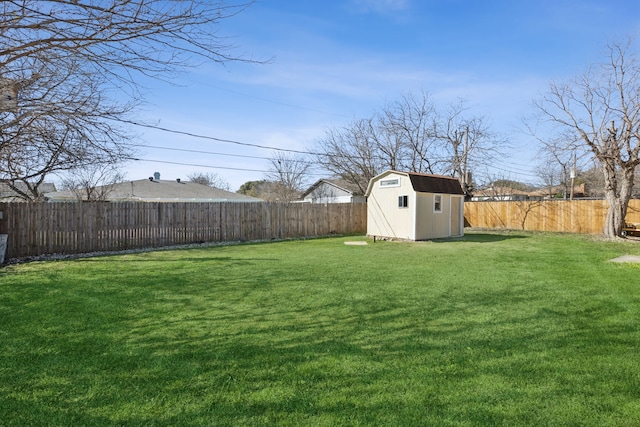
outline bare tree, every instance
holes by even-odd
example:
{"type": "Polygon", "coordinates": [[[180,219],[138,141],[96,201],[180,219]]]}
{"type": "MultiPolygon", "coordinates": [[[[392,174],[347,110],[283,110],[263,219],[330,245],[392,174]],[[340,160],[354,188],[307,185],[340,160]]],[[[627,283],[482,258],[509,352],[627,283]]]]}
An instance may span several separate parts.
{"type": "Polygon", "coordinates": [[[226,180],[215,173],[210,173],[196,172],[198,173],[193,173],[187,176],[187,179],[191,182],[203,185],[220,189],[227,191],[230,191],[230,185],[226,180]]]}
{"type": "Polygon", "coordinates": [[[566,199],[569,195],[569,184],[570,174],[573,169],[575,174],[575,145],[569,142],[563,137],[548,140],[538,139],[542,149],[538,151],[536,172],[538,176],[547,188],[549,197],[552,197],[559,187],[563,188],[562,194],[566,199]]]}
{"type": "Polygon", "coordinates": [[[170,81],[175,74],[204,61],[223,62],[246,59],[230,55],[231,47],[216,33],[220,22],[244,10],[248,4],[233,5],[207,0],[6,0],[0,3],[0,159],[0,180],[15,190],[20,190],[16,183],[23,182],[34,189],[19,195],[27,200],[37,198],[39,186],[47,175],[88,165],[119,161],[131,157],[129,141],[131,136],[126,127],[135,108],[143,101],[141,78],[150,77],[170,81]]]}
{"type": "Polygon", "coordinates": [[[622,235],[622,231],[629,201],[633,193],[634,177],[640,158],[640,63],[631,41],[609,45],[605,63],[591,67],[585,74],[565,83],[552,83],[546,95],[535,104],[544,119],[556,126],[559,131],[571,135],[570,141],[575,141],[576,148],[584,152],[590,152],[601,165],[605,184],[605,197],[609,204],[604,230],[605,237],[614,238],[622,235]]]}
{"type": "Polygon", "coordinates": [[[217,35],[217,27],[221,20],[228,18],[245,9],[251,2],[238,5],[228,5],[221,1],[192,0],[4,0],[0,6],[0,36],[3,40],[0,50],[0,68],[5,73],[4,78],[12,78],[11,73],[23,69],[24,61],[36,59],[54,64],[67,58],[82,63],[91,74],[95,72],[128,86],[129,90],[137,90],[138,86],[132,73],[136,73],[166,79],[182,67],[194,65],[196,59],[222,63],[239,59],[229,54],[230,46],[225,39],[217,35]]]}
{"type": "Polygon", "coordinates": [[[402,95],[399,100],[384,107],[377,119],[377,134],[383,136],[382,142],[378,138],[378,148],[389,158],[395,155],[393,169],[399,169],[422,173],[433,173],[437,170],[440,159],[434,154],[437,150],[436,129],[436,107],[428,93],[422,91],[420,97],[409,94],[402,95]]]}
{"type": "Polygon", "coordinates": [[[433,173],[438,161],[431,154],[434,142],[433,135],[435,105],[427,93],[422,92],[420,98],[410,94],[403,95],[400,100],[385,105],[380,112],[371,118],[354,120],[343,128],[328,130],[323,138],[317,141],[316,158],[317,163],[332,174],[356,185],[363,194],[366,190],[369,180],[387,169],[433,173]]]}
{"type": "Polygon", "coordinates": [[[470,114],[466,99],[459,99],[458,101],[447,106],[438,115],[435,126],[435,138],[439,141],[437,154],[440,158],[441,165],[440,172],[457,177],[468,195],[472,190],[472,182],[471,175],[473,170],[478,169],[483,165],[491,164],[502,157],[503,150],[507,147],[507,141],[493,133],[485,117],[470,114]]]}
{"type": "Polygon", "coordinates": [[[109,164],[98,164],[96,165],[88,165],[82,168],[73,170],[62,180],[62,188],[71,191],[79,201],[103,201],[107,200],[115,185],[123,181],[125,176],[115,165],[109,164]]]}
{"type": "Polygon", "coordinates": [[[0,181],[11,187],[23,200],[38,200],[40,196],[39,188],[48,175],[94,164],[114,163],[129,156],[131,152],[127,143],[129,135],[124,128],[112,125],[110,119],[120,119],[128,116],[135,104],[110,102],[105,96],[100,75],[91,76],[82,72],[78,63],[59,63],[54,69],[52,64],[45,64],[34,61],[35,72],[32,76],[26,69],[21,83],[20,106],[12,112],[0,113],[0,181]],[[20,188],[29,188],[28,192],[21,191],[20,188]]]}
{"type": "Polygon", "coordinates": [[[550,136],[538,131],[538,125],[534,126],[525,120],[525,133],[534,138],[540,147],[536,157],[536,171],[538,176],[547,188],[550,197],[558,193],[558,187],[563,187],[562,193],[565,198],[571,198],[575,182],[571,177],[577,177],[578,170],[583,170],[587,165],[590,159],[589,153],[584,151],[579,142],[575,140],[575,136],[565,130],[556,129],[554,135],[550,136]]]}
{"type": "MultiPolygon", "coordinates": [[[[588,167],[581,172],[581,178],[585,184],[588,191],[590,197],[604,198],[604,179],[601,166],[596,160],[588,167]]],[[[636,188],[635,184],[633,188],[636,188]]]]}
{"type": "Polygon", "coordinates": [[[278,151],[271,157],[269,171],[267,174],[267,179],[273,182],[274,186],[273,188],[275,199],[281,201],[290,202],[299,198],[304,188],[308,181],[308,172],[311,165],[304,157],[278,151]]]}
{"type": "Polygon", "coordinates": [[[564,194],[566,194],[568,185],[566,178],[566,167],[552,159],[546,158],[546,162],[541,163],[537,166],[536,171],[537,176],[540,178],[546,189],[547,195],[550,198],[554,197],[559,186],[564,187],[564,194]]]}
{"type": "Polygon", "coordinates": [[[322,167],[334,175],[355,184],[364,193],[367,187],[369,180],[386,169],[396,169],[398,158],[401,154],[396,150],[380,150],[379,140],[373,119],[359,119],[340,129],[332,129],[327,131],[324,137],[317,141],[318,147],[315,160],[322,167]]]}
{"type": "Polygon", "coordinates": [[[408,170],[413,172],[436,173],[457,176],[469,191],[471,184],[470,173],[472,168],[487,164],[499,157],[502,149],[506,146],[506,142],[492,134],[485,118],[470,115],[464,100],[441,110],[424,91],[418,96],[408,94],[401,97],[399,101],[388,104],[374,118],[357,120],[341,129],[327,131],[325,136],[317,141],[317,162],[331,173],[357,185],[364,192],[370,179],[387,169],[408,170]]]}

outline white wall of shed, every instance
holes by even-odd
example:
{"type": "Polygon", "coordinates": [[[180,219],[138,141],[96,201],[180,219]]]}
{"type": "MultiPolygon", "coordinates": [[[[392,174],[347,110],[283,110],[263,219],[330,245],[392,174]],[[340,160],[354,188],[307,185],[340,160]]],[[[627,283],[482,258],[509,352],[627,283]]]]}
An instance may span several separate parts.
{"type": "Polygon", "coordinates": [[[417,210],[416,219],[416,240],[424,240],[438,238],[449,237],[451,232],[451,201],[450,203],[451,196],[446,194],[439,194],[441,197],[441,206],[442,208],[440,212],[434,212],[434,202],[435,194],[431,193],[417,193],[417,202],[416,206],[417,210]]]}
{"type": "Polygon", "coordinates": [[[389,174],[384,176],[384,180],[396,178],[400,179],[400,186],[396,187],[379,187],[379,181],[375,182],[367,200],[367,234],[371,236],[385,237],[402,239],[415,240],[415,220],[416,198],[408,176],[400,174],[389,174]],[[398,207],[398,197],[408,195],[409,205],[406,209],[398,207]]]}

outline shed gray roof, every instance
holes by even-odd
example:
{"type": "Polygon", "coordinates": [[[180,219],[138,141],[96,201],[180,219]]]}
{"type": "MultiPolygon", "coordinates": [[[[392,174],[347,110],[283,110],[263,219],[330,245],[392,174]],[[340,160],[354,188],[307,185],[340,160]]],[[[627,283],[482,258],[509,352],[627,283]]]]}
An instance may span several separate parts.
{"type": "Polygon", "coordinates": [[[368,186],[366,194],[367,198],[371,192],[373,183],[378,180],[390,174],[399,174],[409,177],[413,190],[417,192],[445,194],[464,195],[464,192],[458,179],[451,177],[430,174],[426,174],[411,172],[404,172],[392,170],[388,170],[371,179],[368,186]]]}
{"type": "Polygon", "coordinates": [[[408,173],[411,182],[414,190],[418,192],[464,195],[464,192],[458,179],[450,177],[435,175],[412,173],[408,173]]]}

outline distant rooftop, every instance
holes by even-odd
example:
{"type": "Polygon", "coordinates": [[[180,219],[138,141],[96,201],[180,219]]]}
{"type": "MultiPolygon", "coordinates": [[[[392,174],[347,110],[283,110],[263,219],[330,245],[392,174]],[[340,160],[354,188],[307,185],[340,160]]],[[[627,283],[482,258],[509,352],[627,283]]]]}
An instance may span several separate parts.
{"type": "Polygon", "coordinates": [[[308,188],[302,196],[302,199],[315,190],[319,185],[323,183],[327,183],[332,185],[345,191],[346,192],[350,193],[354,196],[362,196],[364,193],[359,189],[358,185],[342,179],[329,179],[325,178],[317,181],[308,188]]]}
{"type": "MultiPolygon", "coordinates": [[[[261,199],[187,181],[169,180],[142,179],[140,180],[128,181],[116,184],[105,189],[107,193],[106,200],[113,201],[199,201],[205,202],[217,201],[252,202],[261,201],[261,199]]],[[[76,194],[69,190],[46,193],[47,199],[51,201],[70,201],[77,200],[76,194]]]]}
{"type": "MultiPolygon", "coordinates": [[[[24,200],[17,196],[19,195],[5,183],[0,183],[0,201],[4,202],[7,201],[24,200]]],[[[56,191],[56,186],[52,183],[45,183],[40,184],[39,190],[42,194],[56,191]]],[[[17,182],[16,185],[20,190],[29,193],[26,186],[23,182],[17,182]]]]}

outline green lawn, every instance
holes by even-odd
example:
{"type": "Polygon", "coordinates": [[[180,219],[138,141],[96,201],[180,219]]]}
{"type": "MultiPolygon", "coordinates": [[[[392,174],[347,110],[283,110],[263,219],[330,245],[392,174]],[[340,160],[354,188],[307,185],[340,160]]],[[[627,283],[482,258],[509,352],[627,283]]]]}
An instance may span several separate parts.
{"type": "Polygon", "coordinates": [[[607,260],[623,254],[640,255],[640,243],[599,241],[593,237],[519,233],[469,233],[463,239],[437,242],[373,242],[361,237],[334,238],[155,252],[9,266],[0,271],[0,425],[88,425],[288,426],[433,425],[640,426],[640,264],[614,264],[607,260]],[[353,240],[367,240],[367,246],[344,245],[353,240]]]}

